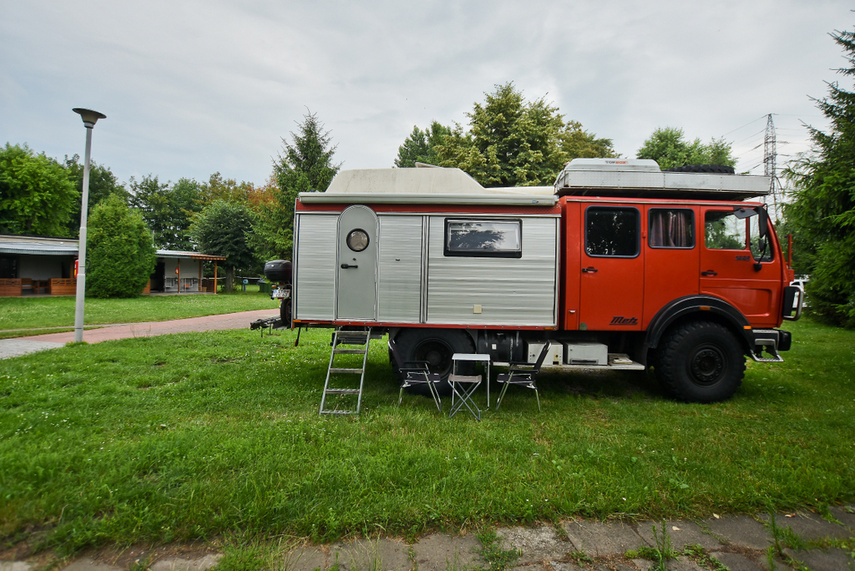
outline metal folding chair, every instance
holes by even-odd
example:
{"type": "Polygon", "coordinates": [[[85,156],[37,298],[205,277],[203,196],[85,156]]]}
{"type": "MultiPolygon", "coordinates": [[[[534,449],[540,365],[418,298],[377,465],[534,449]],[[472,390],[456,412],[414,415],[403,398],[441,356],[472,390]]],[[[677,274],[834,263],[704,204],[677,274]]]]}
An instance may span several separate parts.
{"type": "Polygon", "coordinates": [[[535,363],[511,363],[506,373],[500,373],[497,377],[497,382],[503,385],[497,403],[496,410],[498,410],[502,400],[507,390],[508,386],[513,385],[521,386],[535,391],[539,413],[541,408],[536,381],[537,375],[550,348],[550,343],[546,341],[535,363]]]}
{"type": "Polygon", "coordinates": [[[427,385],[429,391],[439,411],[442,411],[441,399],[436,385],[441,382],[441,377],[439,373],[430,372],[427,362],[405,362],[401,358],[394,340],[390,339],[389,344],[390,355],[393,366],[398,373],[400,380],[400,385],[398,407],[401,404],[404,390],[410,387],[422,385],[427,385]]]}

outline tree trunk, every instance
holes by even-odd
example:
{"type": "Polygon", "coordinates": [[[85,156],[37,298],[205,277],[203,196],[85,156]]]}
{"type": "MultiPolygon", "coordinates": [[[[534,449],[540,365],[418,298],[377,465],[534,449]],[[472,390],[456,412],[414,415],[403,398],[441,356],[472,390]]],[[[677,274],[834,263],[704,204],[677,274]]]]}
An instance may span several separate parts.
{"type": "Polygon", "coordinates": [[[235,267],[231,266],[232,267],[227,267],[226,274],[226,279],[225,288],[226,292],[230,292],[234,291],[234,287],[235,267]]]}

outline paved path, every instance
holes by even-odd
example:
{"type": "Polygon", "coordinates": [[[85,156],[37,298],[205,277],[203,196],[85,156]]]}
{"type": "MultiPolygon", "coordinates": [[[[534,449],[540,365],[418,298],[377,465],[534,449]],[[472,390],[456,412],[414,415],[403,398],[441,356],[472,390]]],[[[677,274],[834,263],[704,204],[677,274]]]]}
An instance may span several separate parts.
{"type": "MultiPolygon", "coordinates": [[[[89,343],[97,343],[102,341],[135,337],[146,337],[176,333],[249,328],[250,323],[258,319],[277,316],[279,311],[275,308],[269,309],[156,322],[145,322],[129,324],[108,325],[95,329],[84,330],[83,341],[89,343]]],[[[0,340],[0,359],[63,346],[67,343],[74,341],[74,331],[54,333],[0,340]]]]}
{"type": "MultiPolygon", "coordinates": [[[[781,552],[771,549],[774,543],[768,514],[749,516],[715,516],[699,521],[683,520],[664,522],[611,523],[571,520],[554,525],[527,527],[505,527],[497,529],[501,549],[515,552],[518,556],[508,569],[514,571],[648,571],[655,564],[640,555],[662,544],[663,526],[675,558],[667,560],[666,569],[673,571],[705,571],[722,568],[715,561],[732,571],[758,571],[770,569],[770,556],[776,570],[844,571],[855,569],[855,559],[850,549],[832,547],[855,537],[855,505],[830,508],[833,522],[810,512],[775,515],[778,529],[788,528],[810,548],[795,550],[783,545],[781,552]],[[694,545],[691,556],[685,547],[694,545]]],[[[459,535],[437,533],[424,536],[410,543],[397,538],[366,539],[326,545],[282,545],[281,537],[270,545],[282,549],[272,566],[293,571],[327,570],[350,571],[364,570],[441,571],[490,568],[481,555],[483,547],[474,533],[459,535]]],[[[85,554],[72,561],[59,562],[54,568],[69,571],[116,571],[140,567],[140,561],[151,571],[213,570],[224,555],[211,547],[163,546],[152,548],[132,547],[85,554]]],[[[0,571],[34,571],[50,561],[24,559],[0,561],[0,571]]]]}

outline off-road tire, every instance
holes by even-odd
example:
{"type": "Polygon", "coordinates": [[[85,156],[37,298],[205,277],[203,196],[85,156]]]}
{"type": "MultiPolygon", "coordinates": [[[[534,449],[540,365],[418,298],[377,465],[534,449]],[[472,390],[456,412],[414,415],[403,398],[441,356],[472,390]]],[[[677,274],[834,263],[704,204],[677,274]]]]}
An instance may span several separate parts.
{"type": "Polygon", "coordinates": [[[732,332],[721,324],[703,321],[691,321],[680,326],[666,334],[657,351],[655,361],[655,372],[661,384],[675,399],[686,402],[709,403],[726,400],[733,396],[741,385],[745,370],[745,355],[739,342],[732,332]]]}
{"type": "Polygon", "coordinates": [[[735,174],[735,170],[734,167],[726,165],[716,165],[707,164],[703,165],[687,165],[665,169],[666,172],[678,172],[699,173],[722,174],[735,174]]]}
{"type": "MultiPolygon", "coordinates": [[[[451,391],[447,379],[452,367],[452,354],[457,353],[475,353],[475,347],[472,339],[464,330],[450,329],[418,329],[414,328],[402,331],[396,338],[396,343],[403,360],[407,362],[417,361],[421,362],[426,361],[431,371],[441,374],[442,381],[437,387],[441,395],[449,395],[451,391]]],[[[426,396],[430,396],[428,385],[417,385],[407,389],[410,393],[426,396]]]]}

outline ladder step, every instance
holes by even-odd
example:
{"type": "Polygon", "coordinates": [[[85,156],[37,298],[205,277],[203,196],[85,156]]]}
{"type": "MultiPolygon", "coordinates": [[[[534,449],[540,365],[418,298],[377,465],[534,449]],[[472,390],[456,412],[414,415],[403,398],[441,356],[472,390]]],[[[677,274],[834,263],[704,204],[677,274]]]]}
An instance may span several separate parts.
{"type": "Polygon", "coordinates": [[[358,414],[360,410],[363,387],[371,333],[370,328],[365,330],[343,330],[338,329],[332,334],[331,344],[332,348],[320,408],[320,414],[358,414]],[[331,410],[327,408],[326,399],[330,395],[349,396],[357,396],[356,410],[331,410]],[[358,388],[331,388],[330,383],[332,374],[355,374],[360,376],[358,388]],[[341,367],[334,366],[336,356],[341,354],[362,355],[360,368],[353,367],[345,358],[342,364],[351,366],[341,367]],[[349,345],[353,348],[338,348],[349,345]]]}
{"type": "Polygon", "coordinates": [[[365,343],[368,339],[368,334],[364,331],[340,331],[336,336],[336,340],[340,343],[347,343],[354,346],[358,340],[360,345],[365,345],[365,343]]]}

